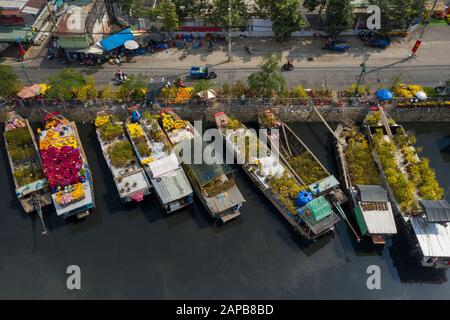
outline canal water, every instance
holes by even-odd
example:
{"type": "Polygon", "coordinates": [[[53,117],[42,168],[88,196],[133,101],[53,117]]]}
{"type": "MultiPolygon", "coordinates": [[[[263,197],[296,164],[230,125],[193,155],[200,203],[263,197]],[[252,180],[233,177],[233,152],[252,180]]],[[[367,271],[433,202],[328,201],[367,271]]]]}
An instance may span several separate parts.
{"type": "MultiPolygon", "coordinates": [[[[13,183],[2,142],[0,157],[0,205],[0,299],[24,299],[90,299],[144,298],[155,299],[357,299],[407,299],[412,298],[437,299],[450,298],[449,272],[419,268],[409,254],[409,248],[403,236],[396,236],[383,248],[376,249],[368,243],[357,244],[344,223],[340,221],[335,236],[324,238],[309,246],[303,244],[276,210],[252,185],[242,171],[236,171],[237,183],[247,202],[243,205],[241,217],[225,226],[216,227],[198,201],[189,210],[168,216],[161,211],[153,195],[141,204],[121,204],[97,142],[93,125],[79,125],[79,131],[94,175],[96,207],[95,213],[84,221],[76,223],[67,223],[50,210],[46,214],[46,221],[51,231],[49,236],[42,236],[39,220],[28,216],[21,210],[13,192],[13,183]],[[69,291],[66,286],[66,267],[77,264],[81,269],[81,290],[69,291]],[[377,265],[381,270],[381,290],[367,289],[367,267],[377,265]]],[[[423,154],[430,158],[441,184],[448,190],[450,179],[450,127],[444,123],[409,123],[404,126],[416,133],[418,144],[423,145],[423,154]]],[[[336,172],[331,136],[323,125],[301,123],[292,126],[331,171],[336,172]]]]}

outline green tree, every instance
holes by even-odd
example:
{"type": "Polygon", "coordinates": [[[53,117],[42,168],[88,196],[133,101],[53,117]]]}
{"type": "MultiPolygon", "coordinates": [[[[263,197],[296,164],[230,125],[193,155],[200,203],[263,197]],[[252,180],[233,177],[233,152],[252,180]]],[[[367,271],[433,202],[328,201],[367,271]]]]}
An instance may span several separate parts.
{"type": "Polygon", "coordinates": [[[148,81],[149,81],[148,77],[140,73],[136,75],[130,75],[126,81],[120,86],[118,91],[117,96],[122,99],[141,99],[145,98],[147,90],[148,81]]]}
{"type": "Polygon", "coordinates": [[[211,88],[212,87],[212,83],[208,80],[206,80],[202,79],[195,82],[193,87],[193,91],[192,95],[194,96],[198,94],[199,92],[207,90],[211,88]]]}
{"type": "Polygon", "coordinates": [[[18,79],[11,66],[7,65],[0,64],[0,97],[2,98],[9,97],[14,95],[21,89],[22,85],[20,81],[18,79]]]}
{"type": "Polygon", "coordinates": [[[163,28],[168,31],[176,31],[178,30],[180,25],[179,18],[177,14],[176,6],[172,0],[162,0],[158,7],[159,12],[162,17],[163,17],[163,28]]]}
{"type": "Polygon", "coordinates": [[[326,28],[331,36],[337,36],[342,32],[349,29],[353,26],[354,20],[353,7],[350,0],[329,0],[326,10],[326,14],[327,24],[326,28]]]}
{"type": "Polygon", "coordinates": [[[328,4],[328,0],[305,0],[302,5],[310,11],[313,11],[319,8],[319,15],[321,14],[327,5],[328,4]]]}
{"type": "MultiPolygon", "coordinates": [[[[215,25],[225,27],[223,26],[228,26],[229,22],[228,11],[229,0],[213,0],[211,13],[208,20],[215,25]]],[[[247,22],[248,12],[246,2],[245,0],[232,0],[232,11],[231,24],[233,28],[238,29],[242,29],[247,27],[247,22]]]]}
{"type": "Polygon", "coordinates": [[[72,68],[64,68],[64,69],[48,77],[48,83],[50,87],[45,97],[52,99],[56,98],[60,99],[67,100],[73,99],[76,94],[87,84],[85,76],[80,72],[72,68]]]}
{"type": "Polygon", "coordinates": [[[248,77],[248,81],[249,89],[258,96],[268,97],[272,97],[276,95],[284,92],[286,88],[286,81],[281,72],[279,65],[281,58],[279,55],[274,54],[264,60],[262,64],[259,65],[260,71],[252,74],[248,77]]]}
{"type": "Polygon", "coordinates": [[[278,40],[284,41],[288,39],[293,32],[299,31],[305,26],[305,22],[300,12],[300,5],[299,0],[271,0],[270,13],[272,24],[272,28],[275,35],[278,40]]]}
{"type": "Polygon", "coordinates": [[[195,18],[204,16],[205,14],[211,7],[209,0],[172,0],[176,7],[176,11],[179,19],[182,21],[187,17],[195,18]]]}
{"type": "Polygon", "coordinates": [[[404,30],[409,26],[410,22],[422,12],[424,8],[424,0],[369,0],[369,5],[376,5],[380,7],[381,13],[381,27],[383,31],[388,32],[396,28],[404,30]]]}

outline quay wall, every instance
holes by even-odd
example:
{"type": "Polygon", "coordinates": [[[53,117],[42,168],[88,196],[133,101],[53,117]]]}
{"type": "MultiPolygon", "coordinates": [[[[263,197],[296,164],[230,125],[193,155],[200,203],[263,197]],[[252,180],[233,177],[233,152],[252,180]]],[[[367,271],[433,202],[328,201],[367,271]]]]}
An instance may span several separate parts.
{"type": "MultiPolygon", "coordinates": [[[[192,121],[195,120],[201,120],[210,122],[214,121],[214,114],[222,111],[239,119],[244,122],[252,122],[257,121],[257,114],[259,110],[270,108],[285,122],[317,122],[321,121],[311,106],[303,105],[268,105],[260,104],[246,105],[234,104],[230,105],[216,104],[209,105],[171,106],[182,118],[192,121]]],[[[114,113],[122,119],[126,119],[128,106],[134,103],[120,104],[101,104],[78,105],[38,106],[29,106],[3,105],[1,112],[1,121],[4,122],[6,113],[13,110],[27,118],[32,122],[42,122],[47,111],[48,112],[59,111],[69,119],[79,122],[91,122],[95,119],[97,112],[104,110],[114,113]]],[[[450,108],[413,108],[401,109],[394,106],[385,106],[385,110],[395,119],[400,122],[450,122],[450,108]]],[[[361,122],[369,110],[368,106],[348,107],[341,107],[321,105],[317,107],[324,119],[333,123],[350,121],[357,122],[361,122]]],[[[156,105],[149,107],[142,107],[141,110],[156,111],[160,109],[156,105]]]]}

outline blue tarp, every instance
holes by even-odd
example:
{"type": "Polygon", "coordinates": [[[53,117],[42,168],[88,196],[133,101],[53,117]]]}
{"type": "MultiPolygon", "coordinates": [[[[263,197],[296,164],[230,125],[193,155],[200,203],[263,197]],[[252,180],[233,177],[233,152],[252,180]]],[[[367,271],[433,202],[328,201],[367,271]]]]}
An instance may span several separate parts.
{"type": "Polygon", "coordinates": [[[390,100],[393,98],[393,94],[390,90],[386,89],[378,89],[380,90],[376,91],[376,95],[379,99],[383,101],[390,100]]]}
{"type": "Polygon", "coordinates": [[[100,41],[101,46],[105,49],[106,52],[110,51],[125,44],[126,41],[130,40],[134,40],[134,36],[132,32],[129,28],[127,28],[117,33],[107,37],[104,39],[100,41]]]}

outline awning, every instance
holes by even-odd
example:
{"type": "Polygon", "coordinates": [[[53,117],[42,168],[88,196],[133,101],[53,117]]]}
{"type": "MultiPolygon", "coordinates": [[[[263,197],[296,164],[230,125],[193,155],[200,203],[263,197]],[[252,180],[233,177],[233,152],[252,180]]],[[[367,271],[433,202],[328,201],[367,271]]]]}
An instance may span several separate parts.
{"type": "Polygon", "coordinates": [[[173,153],[168,156],[164,158],[157,160],[154,161],[148,164],[149,168],[152,173],[153,178],[157,178],[167,174],[176,170],[179,166],[179,162],[177,156],[173,153]]]}
{"type": "Polygon", "coordinates": [[[450,222],[450,205],[447,200],[421,200],[419,201],[425,212],[428,222],[450,222]]]}
{"type": "Polygon", "coordinates": [[[23,87],[17,94],[18,97],[22,99],[26,99],[34,97],[42,93],[43,91],[43,89],[41,85],[40,84],[36,84],[28,87],[23,87]]]}
{"type": "Polygon", "coordinates": [[[388,202],[387,193],[381,186],[377,185],[359,185],[355,186],[357,187],[360,193],[361,202],[388,202]]]}
{"type": "Polygon", "coordinates": [[[130,40],[134,40],[134,36],[130,28],[127,28],[117,33],[107,37],[104,39],[100,41],[101,46],[106,50],[104,51],[110,51],[121,46],[125,44],[126,41],[130,40]]]}

